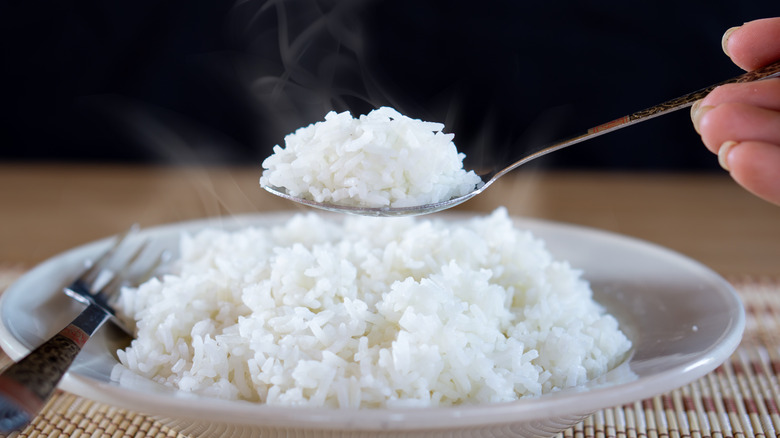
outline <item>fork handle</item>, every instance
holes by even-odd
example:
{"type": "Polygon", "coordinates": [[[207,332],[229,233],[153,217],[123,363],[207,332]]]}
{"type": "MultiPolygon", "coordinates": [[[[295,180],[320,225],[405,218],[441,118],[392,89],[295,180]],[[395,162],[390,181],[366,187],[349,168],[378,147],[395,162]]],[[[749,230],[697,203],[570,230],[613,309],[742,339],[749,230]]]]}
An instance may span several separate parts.
{"type": "Polygon", "coordinates": [[[21,360],[11,365],[0,373],[0,433],[6,434],[20,430],[30,423],[40,411],[48,400],[82,348],[92,335],[111,315],[103,308],[95,304],[91,304],[66,327],[31,352],[21,360]]]}

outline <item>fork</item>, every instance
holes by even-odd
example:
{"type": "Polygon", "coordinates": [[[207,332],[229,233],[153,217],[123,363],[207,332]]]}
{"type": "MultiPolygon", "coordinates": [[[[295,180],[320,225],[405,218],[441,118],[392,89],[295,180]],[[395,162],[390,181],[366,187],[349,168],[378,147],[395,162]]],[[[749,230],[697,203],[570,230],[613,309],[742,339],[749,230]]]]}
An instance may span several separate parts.
{"type": "Polygon", "coordinates": [[[123,286],[137,285],[152,277],[162,262],[164,254],[159,252],[151,262],[139,267],[139,258],[145,250],[149,241],[143,241],[135,246],[129,256],[122,261],[118,254],[121,248],[137,230],[135,226],[116,237],[110,247],[93,262],[87,262],[84,271],[63,289],[66,294],[87,306],[71,323],[19,361],[11,365],[0,373],[0,433],[6,434],[21,429],[31,422],[48,400],[84,345],[107,320],[111,320],[124,331],[132,336],[132,332],[116,316],[113,306],[123,286]]]}

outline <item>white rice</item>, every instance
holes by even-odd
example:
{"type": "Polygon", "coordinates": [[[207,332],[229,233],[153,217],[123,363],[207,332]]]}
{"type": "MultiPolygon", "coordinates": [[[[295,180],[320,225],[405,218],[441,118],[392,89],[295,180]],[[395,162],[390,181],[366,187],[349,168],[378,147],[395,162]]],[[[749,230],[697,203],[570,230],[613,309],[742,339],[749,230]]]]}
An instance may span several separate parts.
{"type": "Polygon", "coordinates": [[[444,124],[421,121],[404,116],[390,107],[382,107],[355,119],[347,112],[326,114],[325,120],[299,129],[285,137],[285,147],[275,146],[274,153],[261,163],[264,169],[259,184],[285,188],[290,195],[316,201],[348,206],[381,207],[403,207],[439,202],[469,193],[484,183],[473,171],[466,172],[463,168],[464,155],[458,152],[452,140],[455,135],[443,133],[444,124]]]}
{"type": "Polygon", "coordinates": [[[124,291],[118,308],[137,323],[137,336],[130,347],[117,353],[123,365],[133,371],[170,387],[227,399],[241,399],[271,404],[342,407],[428,406],[509,401],[579,385],[605,373],[623,359],[631,344],[618,327],[618,323],[593,300],[589,284],[567,262],[554,260],[542,241],[515,226],[502,207],[490,215],[462,221],[369,218],[352,216],[336,221],[314,214],[298,215],[280,226],[229,231],[210,229],[182,237],[179,272],[124,291]]]}

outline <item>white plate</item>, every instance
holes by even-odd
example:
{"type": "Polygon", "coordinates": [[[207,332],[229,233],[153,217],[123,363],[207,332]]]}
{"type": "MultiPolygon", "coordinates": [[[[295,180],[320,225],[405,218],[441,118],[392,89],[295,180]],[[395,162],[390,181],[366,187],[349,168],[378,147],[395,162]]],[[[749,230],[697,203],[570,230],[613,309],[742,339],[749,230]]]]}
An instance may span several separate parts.
{"type": "MultiPolygon", "coordinates": [[[[566,429],[594,411],[642,399],[680,387],[708,373],[725,361],[738,345],[744,328],[744,310],[733,288],[717,274],[697,262],[662,247],[620,235],[587,228],[535,220],[515,219],[518,227],[530,230],[545,241],[552,254],[583,270],[585,278],[591,282],[595,299],[615,315],[634,346],[629,359],[606,375],[584,387],[510,403],[423,409],[367,410],[274,407],[244,402],[222,401],[175,391],[134,375],[124,375],[119,381],[111,380],[111,371],[117,361],[113,352],[126,341],[114,327],[106,326],[89,342],[59,386],[66,391],[115,406],[149,414],[180,431],[197,436],[249,436],[280,433],[316,435],[350,430],[350,436],[375,436],[446,435],[456,431],[459,435],[549,436],[566,429]]],[[[0,346],[16,360],[68,323],[82,308],[59,291],[84,258],[94,255],[108,243],[104,240],[79,247],[48,260],[22,276],[0,297],[0,346]]],[[[290,216],[290,212],[193,221],[142,230],[162,247],[175,248],[180,233],[210,226],[233,227],[277,223],[290,216]]]]}

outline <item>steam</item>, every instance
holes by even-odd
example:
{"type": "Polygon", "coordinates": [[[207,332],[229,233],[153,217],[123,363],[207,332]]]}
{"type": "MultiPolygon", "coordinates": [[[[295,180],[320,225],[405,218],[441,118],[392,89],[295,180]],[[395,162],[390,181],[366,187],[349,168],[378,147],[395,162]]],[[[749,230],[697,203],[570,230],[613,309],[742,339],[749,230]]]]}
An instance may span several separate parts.
{"type": "Polygon", "coordinates": [[[235,37],[245,41],[247,53],[240,68],[258,105],[258,110],[267,121],[264,129],[275,131],[273,135],[279,139],[285,134],[321,119],[329,110],[348,111],[360,114],[382,105],[396,106],[391,94],[382,88],[369,71],[364,23],[359,14],[371,2],[363,0],[348,0],[325,2],[312,0],[290,1],[274,0],[266,2],[243,0],[237,3],[232,14],[232,26],[241,33],[235,37]]]}
{"type": "MultiPolygon", "coordinates": [[[[328,111],[349,111],[354,115],[365,114],[378,107],[389,106],[410,117],[445,123],[445,132],[454,133],[458,149],[467,154],[466,169],[486,170],[497,160],[505,165],[505,160],[495,151],[507,151],[505,129],[507,116],[491,105],[475,105],[474,95],[481,92],[455,69],[440,81],[436,77],[415,83],[415,69],[425,69],[423,65],[403,65],[403,52],[409,44],[423,43],[401,29],[394,35],[379,34],[376,28],[369,28],[381,3],[375,0],[237,0],[221,19],[221,39],[227,49],[219,48],[210,53],[184,54],[182,61],[183,86],[165,102],[135,100],[122,102],[122,96],[112,96],[110,108],[99,111],[123,124],[132,139],[156,161],[173,164],[235,164],[258,165],[287,134],[322,119],[328,111]],[[382,49],[393,48],[396,57],[384,60],[382,49]],[[403,73],[400,79],[387,70],[403,73]],[[185,106],[192,100],[193,108],[185,106]]],[[[436,54],[434,42],[407,48],[442,68],[448,64],[448,51],[436,54]]]]}

